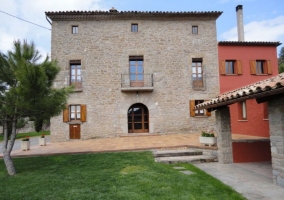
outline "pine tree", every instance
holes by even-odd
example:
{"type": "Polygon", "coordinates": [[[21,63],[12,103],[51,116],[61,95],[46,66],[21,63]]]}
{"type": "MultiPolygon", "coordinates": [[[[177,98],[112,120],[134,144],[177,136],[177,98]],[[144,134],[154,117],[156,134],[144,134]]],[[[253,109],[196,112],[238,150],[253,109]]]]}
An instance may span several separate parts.
{"type": "Polygon", "coordinates": [[[22,44],[19,40],[14,42],[14,47],[13,51],[8,51],[6,55],[1,53],[0,54],[0,119],[2,123],[4,131],[3,157],[7,170],[10,175],[17,174],[10,154],[12,150],[16,136],[17,122],[21,117],[31,117],[40,116],[43,118],[48,118],[60,114],[66,104],[69,93],[73,91],[71,87],[58,89],[52,88],[53,83],[60,70],[56,61],[52,60],[50,61],[48,55],[43,62],[40,62],[41,56],[32,41],[29,45],[25,40],[22,44]],[[11,125],[11,134],[9,142],[8,140],[8,128],[10,123],[11,125]]]}

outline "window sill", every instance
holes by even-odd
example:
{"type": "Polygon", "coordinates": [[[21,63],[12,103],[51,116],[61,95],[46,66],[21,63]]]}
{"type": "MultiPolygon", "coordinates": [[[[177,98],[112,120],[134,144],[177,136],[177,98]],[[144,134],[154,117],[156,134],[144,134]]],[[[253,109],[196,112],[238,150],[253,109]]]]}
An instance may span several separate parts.
{"type": "Polygon", "coordinates": [[[74,89],[74,92],[82,92],[84,90],[82,89],[74,89]]]}
{"type": "Polygon", "coordinates": [[[254,74],[257,76],[267,76],[271,74],[269,74],[254,74]]]}
{"type": "Polygon", "coordinates": [[[225,74],[225,76],[237,76],[242,74],[225,74]]]}
{"type": "Polygon", "coordinates": [[[210,116],[193,116],[196,118],[208,118],[210,116]]]}
{"type": "Polygon", "coordinates": [[[237,120],[240,122],[247,122],[249,120],[237,120]]]}
{"type": "Polygon", "coordinates": [[[263,121],[269,121],[269,119],[263,119],[263,121]]]}
{"type": "Polygon", "coordinates": [[[199,87],[201,88],[195,87],[191,88],[196,91],[205,91],[207,89],[204,87],[199,87]]]}
{"type": "Polygon", "coordinates": [[[73,120],[75,121],[70,121],[66,123],[68,124],[82,124],[82,122],[77,120],[73,120]]]}

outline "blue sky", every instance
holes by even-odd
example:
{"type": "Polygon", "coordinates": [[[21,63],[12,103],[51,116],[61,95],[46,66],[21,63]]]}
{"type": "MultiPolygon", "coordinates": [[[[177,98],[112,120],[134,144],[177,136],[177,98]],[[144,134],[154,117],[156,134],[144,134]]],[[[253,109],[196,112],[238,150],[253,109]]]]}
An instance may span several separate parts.
{"type": "MultiPolygon", "coordinates": [[[[45,18],[45,11],[90,10],[108,10],[113,7],[120,11],[211,11],[222,11],[223,13],[217,20],[217,41],[237,41],[237,31],[236,26],[237,22],[235,9],[237,5],[243,5],[245,41],[279,41],[284,44],[284,0],[0,0],[0,51],[5,53],[12,48],[12,44],[15,39],[26,39],[29,41],[33,40],[42,54],[50,54],[51,31],[25,22],[9,16],[1,12],[2,11],[48,28],[52,28],[45,18]]],[[[283,44],[277,48],[278,53],[283,44]]]]}

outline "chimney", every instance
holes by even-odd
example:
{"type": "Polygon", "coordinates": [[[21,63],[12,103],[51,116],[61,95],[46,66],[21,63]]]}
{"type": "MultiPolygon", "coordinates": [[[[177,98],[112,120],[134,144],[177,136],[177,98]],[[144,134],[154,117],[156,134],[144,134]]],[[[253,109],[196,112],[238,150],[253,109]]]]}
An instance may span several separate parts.
{"type": "Polygon", "coordinates": [[[109,11],[109,12],[114,13],[118,12],[117,9],[116,10],[113,6],[109,11]]]}
{"type": "Polygon", "coordinates": [[[244,32],[243,17],[243,7],[242,5],[238,5],[236,8],[237,19],[237,23],[238,37],[238,41],[244,41],[244,32]]]}

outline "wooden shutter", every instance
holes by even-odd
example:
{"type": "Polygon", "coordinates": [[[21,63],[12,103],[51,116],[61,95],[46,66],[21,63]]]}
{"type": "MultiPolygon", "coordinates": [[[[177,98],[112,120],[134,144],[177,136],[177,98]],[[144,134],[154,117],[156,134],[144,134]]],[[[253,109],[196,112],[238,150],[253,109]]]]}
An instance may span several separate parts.
{"type": "Polygon", "coordinates": [[[269,60],[266,61],[267,70],[267,74],[272,74],[272,70],[271,61],[269,60]]]}
{"type": "Polygon", "coordinates": [[[63,111],[63,122],[68,122],[69,120],[69,107],[70,106],[66,105],[66,109],[64,110],[63,111]]]}
{"type": "Polygon", "coordinates": [[[195,116],[195,111],[194,110],[195,104],[195,100],[190,100],[190,116],[193,117],[195,116]]]}
{"type": "Polygon", "coordinates": [[[219,70],[221,75],[225,75],[226,74],[225,61],[226,60],[220,60],[219,63],[219,70]]]}
{"type": "Polygon", "coordinates": [[[252,74],[256,74],[256,60],[250,60],[250,73],[252,74]]]}
{"type": "Polygon", "coordinates": [[[211,112],[206,109],[206,116],[211,116],[211,112]]]}
{"type": "Polygon", "coordinates": [[[243,74],[242,69],[242,64],[241,60],[237,60],[236,63],[236,70],[237,68],[236,74],[243,74]]]}
{"type": "Polygon", "coordinates": [[[82,122],[86,122],[86,104],[81,104],[81,120],[82,122]]]}

